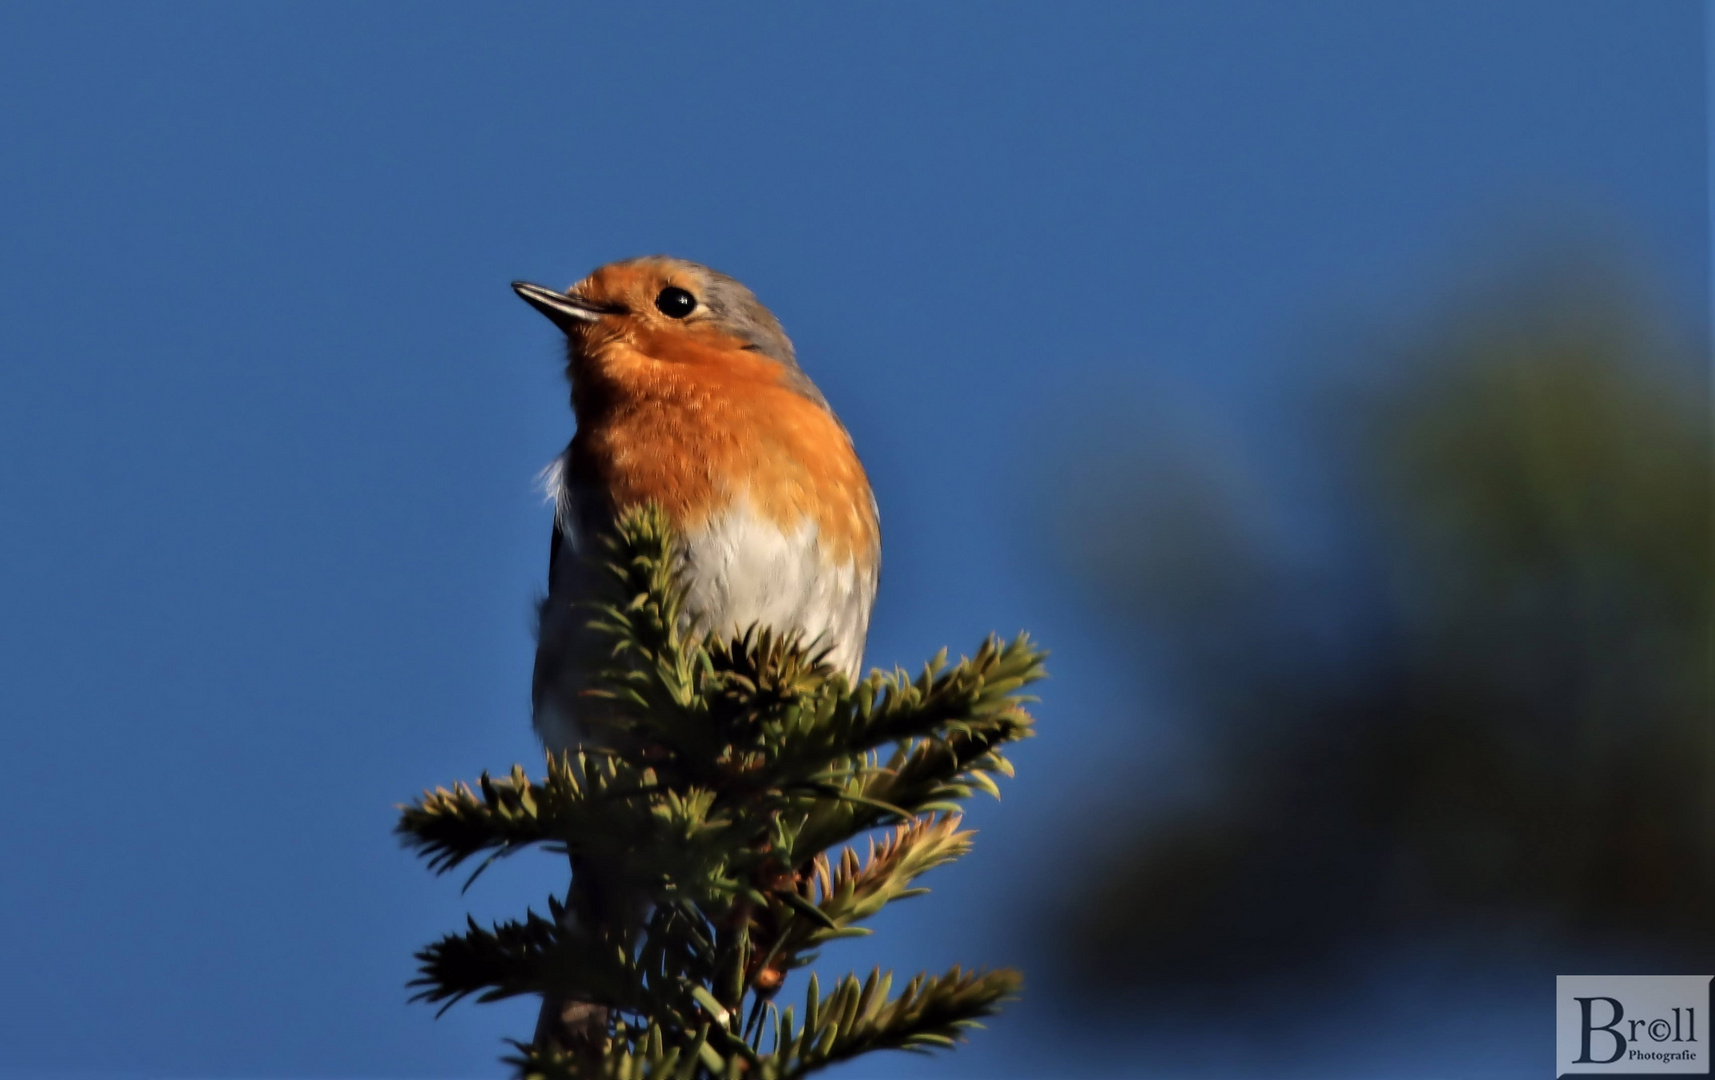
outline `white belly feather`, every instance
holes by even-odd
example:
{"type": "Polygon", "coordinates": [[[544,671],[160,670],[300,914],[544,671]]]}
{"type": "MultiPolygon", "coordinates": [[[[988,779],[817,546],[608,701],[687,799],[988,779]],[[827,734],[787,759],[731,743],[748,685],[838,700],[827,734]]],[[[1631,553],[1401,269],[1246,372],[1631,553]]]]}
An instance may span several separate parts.
{"type": "Polygon", "coordinates": [[[801,634],[805,645],[814,650],[829,649],[828,662],[855,681],[860,669],[868,619],[878,582],[872,569],[860,570],[852,558],[836,562],[820,544],[815,524],[807,520],[788,532],[753,511],[748,501],[740,499],[703,529],[686,537],[687,607],[700,630],[732,636],[754,625],[801,634]]]}
{"type": "MultiPolygon", "coordinates": [[[[747,500],[739,498],[702,529],[685,535],[686,613],[694,631],[736,636],[756,624],[786,634],[796,633],[811,651],[827,650],[829,664],[855,681],[860,671],[869,615],[879,581],[876,567],[860,568],[850,556],[836,561],[821,543],[814,523],[807,520],[787,531],[755,512],[747,500]]],[[[588,575],[598,572],[576,553],[591,551],[590,538],[580,536],[571,496],[554,475],[561,528],[571,542],[557,552],[550,580],[558,582],[540,607],[534,702],[534,726],[550,750],[567,750],[580,742],[579,712],[594,705],[582,692],[607,648],[587,630],[590,614],[582,605],[597,586],[588,575]]]]}

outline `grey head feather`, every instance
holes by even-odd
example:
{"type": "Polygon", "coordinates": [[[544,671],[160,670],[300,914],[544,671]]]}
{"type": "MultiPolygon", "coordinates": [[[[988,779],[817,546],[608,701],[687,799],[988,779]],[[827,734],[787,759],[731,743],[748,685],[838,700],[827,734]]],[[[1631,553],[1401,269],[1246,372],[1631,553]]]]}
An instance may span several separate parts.
{"type": "Polygon", "coordinates": [[[707,310],[707,316],[732,335],[747,342],[748,347],[782,364],[787,370],[787,381],[794,391],[826,408],[827,402],[819,390],[799,366],[793,345],[778,320],[746,286],[730,276],[698,263],[668,256],[655,256],[635,261],[659,263],[667,268],[671,282],[690,291],[707,310]]]}

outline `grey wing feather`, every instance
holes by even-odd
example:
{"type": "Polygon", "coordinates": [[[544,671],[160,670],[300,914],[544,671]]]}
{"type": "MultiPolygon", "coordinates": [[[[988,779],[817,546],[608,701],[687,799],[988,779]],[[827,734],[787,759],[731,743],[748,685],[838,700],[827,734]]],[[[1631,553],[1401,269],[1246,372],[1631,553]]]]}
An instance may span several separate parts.
{"type": "Polygon", "coordinates": [[[537,645],[532,684],[532,711],[534,728],[546,747],[557,753],[573,748],[581,741],[580,714],[593,705],[582,693],[606,656],[605,643],[588,626],[594,614],[587,605],[601,593],[600,566],[586,557],[589,537],[599,534],[601,515],[608,513],[600,496],[559,482],[556,486],[556,520],[551,540],[547,595],[539,602],[537,616],[537,645]]]}

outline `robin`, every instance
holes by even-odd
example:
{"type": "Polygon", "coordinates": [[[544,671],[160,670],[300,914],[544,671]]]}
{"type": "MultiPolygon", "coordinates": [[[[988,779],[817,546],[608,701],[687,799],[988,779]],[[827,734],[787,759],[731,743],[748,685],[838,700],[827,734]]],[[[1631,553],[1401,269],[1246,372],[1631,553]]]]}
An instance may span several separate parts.
{"type": "MultiPolygon", "coordinates": [[[[880,568],[877,506],[848,434],[796,360],[793,346],[774,316],[740,282],[697,263],[659,256],[609,263],[563,293],[520,281],[512,287],[565,332],[576,435],[546,474],[555,505],[547,595],[540,606],[532,699],[534,728],[550,752],[574,748],[597,701],[581,694],[607,656],[607,643],[593,636],[585,603],[600,593],[599,569],[587,558],[621,510],[653,500],[666,511],[682,544],[686,615],[694,632],[736,635],[755,625],[798,636],[852,680],[857,677],[880,568]]],[[[572,923],[623,921],[637,914],[613,868],[590,856],[573,856],[574,890],[567,902],[572,923]]],[[[547,997],[542,1005],[537,1044],[589,1049],[600,1045],[609,1011],[597,1003],[547,997]]]]}
{"type": "Polygon", "coordinates": [[[622,509],[653,500],[665,510],[683,544],[687,615],[698,632],[735,635],[755,625],[800,637],[855,682],[880,571],[878,507],[849,435],[797,361],[793,346],[776,318],[738,281],[697,263],[657,255],[604,265],[563,293],[524,282],[512,284],[519,295],[565,332],[576,436],[546,474],[556,509],[550,552],[548,595],[541,606],[532,695],[534,728],[548,749],[558,753],[579,744],[579,711],[594,704],[579,694],[606,653],[585,627],[591,615],[582,606],[599,585],[586,556],[622,509]]]}

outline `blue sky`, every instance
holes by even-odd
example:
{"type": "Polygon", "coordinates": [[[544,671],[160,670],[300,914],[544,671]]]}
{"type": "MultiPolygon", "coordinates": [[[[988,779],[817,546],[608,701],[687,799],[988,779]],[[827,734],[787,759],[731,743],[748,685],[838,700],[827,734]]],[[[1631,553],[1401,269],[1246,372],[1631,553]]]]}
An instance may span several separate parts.
{"type": "MultiPolygon", "coordinates": [[[[538,905],[559,874],[550,861],[517,861],[461,897],[395,848],[391,806],[427,786],[535,757],[528,721],[529,605],[544,576],[549,516],[531,483],[571,433],[553,330],[506,288],[517,277],[563,286],[609,259],[662,250],[709,263],[747,281],[784,321],[803,360],[853,432],[882,504],[886,563],[868,662],[914,666],[944,644],[969,650],[989,630],[1031,629],[1056,652],[1038,740],[1023,749],[1005,803],[978,811],[979,850],[836,962],[923,967],[1024,960],[1016,912],[1056,878],[1055,831],[1175,752],[1170,717],[1139,730],[1121,705],[1139,689],[1050,563],[1042,536],[1089,429],[1163,415],[1293,452],[1278,403],[1313,374],[1305,343],[1332,321],[1415,312],[1476,267],[1562,234],[1618,243],[1687,324],[1701,320],[1708,276],[1704,10],[1698,3],[1617,2],[871,5],[799,8],[525,4],[10,5],[0,16],[0,593],[0,680],[6,688],[0,757],[13,805],[0,836],[0,1075],[492,1076],[500,1037],[528,1030],[530,1006],[458,1007],[441,1020],[404,1000],[412,950],[462,919],[538,905]]],[[[1046,1074],[1065,1047],[1051,1011],[1033,1000],[948,1062],[887,1061],[890,1075],[1046,1074]]],[[[1403,1046],[1375,1037],[1313,1047],[1312,1074],[1464,1068],[1456,1039],[1403,1046]]],[[[1235,1053],[1209,1064],[1187,1050],[1181,1068],[1245,1074],[1268,1063],[1235,1053]]],[[[1496,1068],[1537,1061],[1531,1042],[1496,1036],[1496,1068]]]]}

